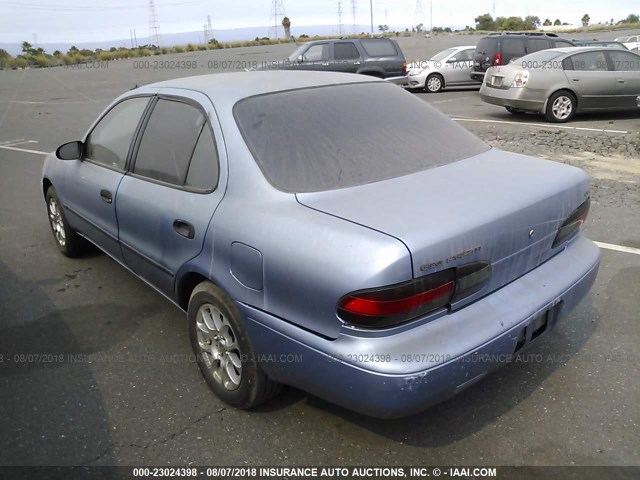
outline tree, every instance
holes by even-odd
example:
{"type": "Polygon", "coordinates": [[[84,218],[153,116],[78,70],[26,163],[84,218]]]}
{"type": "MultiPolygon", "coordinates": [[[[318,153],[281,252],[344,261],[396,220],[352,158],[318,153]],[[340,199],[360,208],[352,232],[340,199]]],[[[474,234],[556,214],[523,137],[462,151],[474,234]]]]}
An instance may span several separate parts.
{"type": "Polygon", "coordinates": [[[424,25],[425,24],[421,23],[417,25],[416,24],[416,28],[415,26],[417,32],[420,33],[422,32],[424,25]]]}
{"type": "Polygon", "coordinates": [[[631,14],[623,21],[626,23],[639,23],[640,21],[640,16],[636,14],[631,14]]]}
{"type": "Polygon", "coordinates": [[[541,24],[540,18],[536,16],[526,16],[523,22],[523,25],[524,29],[529,30],[536,30],[541,24]]]}
{"type": "Polygon", "coordinates": [[[53,52],[53,56],[58,57],[59,57],[63,54],[62,53],[60,50],[56,50],[53,52]]]}
{"type": "Polygon", "coordinates": [[[21,43],[22,52],[25,53],[30,53],[32,50],[32,46],[29,42],[25,41],[21,43]]]}
{"type": "Polygon", "coordinates": [[[68,55],[72,55],[78,53],[79,51],[77,47],[75,46],[71,46],[67,53],[68,55]]]}
{"type": "Polygon", "coordinates": [[[291,37],[291,32],[290,30],[291,26],[291,22],[289,18],[290,17],[285,16],[282,21],[282,25],[284,29],[285,39],[290,39],[291,37]]]}
{"type": "Polygon", "coordinates": [[[496,26],[492,16],[488,13],[475,17],[474,21],[476,22],[476,30],[495,30],[496,26]]]}
{"type": "Polygon", "coordinates": [[[561,21],[558,19],[556,19],[553,23],[554,26],[559,26],[561,25],[561,21]]]}
{"type": "Polygon", "coordinates": [[[551,26],[552,24],[552,23],[549,18],[545,19],[544,24],[543,22],[543,26],[551,26]]]}
{"type": "Polygon", "coordinates": [[[589,24],[590,20],[590,16],[588,14],[584,14],[581,20],[583,27],[587,27],[589,24]]]}
{"type": "Polygon", "coordinates": [[[496,18],[496,30],[511,31],[524,30],[525,28],[524,23],[521,17],[512,16],[507,18],[501,17],[496,18]]]}
{"type": "Polygon", "coordinates": [[[389,26],[387,25],[380,25],[379,24],[378,29],[381,33],[384,33],[388,31],[389,30],[389,26]]]}

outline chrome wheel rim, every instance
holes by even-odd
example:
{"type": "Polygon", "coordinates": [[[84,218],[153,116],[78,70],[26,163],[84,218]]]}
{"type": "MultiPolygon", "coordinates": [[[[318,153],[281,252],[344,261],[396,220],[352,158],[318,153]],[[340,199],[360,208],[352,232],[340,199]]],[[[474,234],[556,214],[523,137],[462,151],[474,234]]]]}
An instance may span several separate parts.
{"type": "Polygon", "coordinates": [[[62,213],[59,206],[57,202],[54,198],[50,198],[48,207],[49,209],[49,214],[50,224],[55,238],[59,245],[63,247],[66,245],[66,236],[64,226],[64,222],[62,217],[62,213]]]}
{"type": "Polygon", "coordinates": [[[562,120],[566,119],[571,115],[572,109],[572,101],[569,97],[565,96],[560,96],[556,98],[552,105],[552,112],[555,118],[562,120]]]}
{"type": "Polygon", "coordinates": [[[203,361],[211,373],[215,381],[221,385],[227,390],[232,391],[237,390],[240,386],[242,376],[241,353],[236,334],[225,315],[217,308],[210,304],[203,304],[198,311],[196,321],[198,343],[203,361]]]}
{"type": "Polygon", "coordinates": [[[430,77],[427,82],[427,86],[428,90],[432,92],[436,92],[440,90],[441,86],[441,82],[439,78],[435,76],[434,77],[430,77]]]}

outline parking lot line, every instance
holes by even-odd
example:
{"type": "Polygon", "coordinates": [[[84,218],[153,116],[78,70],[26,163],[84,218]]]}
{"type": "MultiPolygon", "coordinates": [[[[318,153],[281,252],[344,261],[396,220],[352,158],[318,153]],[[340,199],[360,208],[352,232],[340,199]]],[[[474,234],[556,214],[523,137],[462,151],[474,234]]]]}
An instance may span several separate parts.
{"type": "Polygon", "coordinates": [[[601,242],[593,241],[599,248],[633,254],[640,255],[640,249],[612,244],[601,242]]]}
{"type": "Polygon", "coordinates": [[[461,122],[472,122],[481,123],[502,124],[531,126],[541,128],[553,128],[571,130],[588,131],[604,133],[626,134],[630,131],[619,130],[615,130],[581,127],[576,127],[563,125],[534,123],[528,122],[516,122],[496,120],[474,119],[459,117],[451,117],[453,120],[461,122]]]}
{"type": "Polygon", "coordinates": [[[50,153],[48,152],[39,151],[37,150],[33,150],[15,147],[10,146],[0,145],[0,149],[4,149],[9,150],[22,152],[41,155],[47,155],[50,153]]]}

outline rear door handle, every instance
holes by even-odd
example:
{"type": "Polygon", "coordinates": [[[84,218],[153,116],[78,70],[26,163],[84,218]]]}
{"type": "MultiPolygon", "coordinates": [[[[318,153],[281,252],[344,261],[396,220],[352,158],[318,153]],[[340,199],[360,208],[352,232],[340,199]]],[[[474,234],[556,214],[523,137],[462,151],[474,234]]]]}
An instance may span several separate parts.
{"type": "Polygon", "coordinates": [[[178,234],[186,238],[190,239],[194,239],[195,233],[194,226],[190,223],[184,220],[176,219],[173,223],[173,227],[178,234]]]}
{"type": "Polygon", "coordinates": [[[572,81],[577,82],[579,82],[579,79],[577,78],[572,78],[572,81]]]}
{"type": "Polygon", "coordinates": [[[109,204],[111,204],[113,200],[111,192],[107,191],[109,190],[102,189],[100,192],[100,196],[103,201],[109,204]]]}
{"type": "Polygon", "coordinates": [[[360,61],[356,61],[355,60],[354,65],[361,65],[361,62],[360,61]]]}
{"type": "Polygon", "coordinates": [[[625,82],[625,80],[623,79],[617,79],[617,82],[620,83],[624,84],[625,82]]]}

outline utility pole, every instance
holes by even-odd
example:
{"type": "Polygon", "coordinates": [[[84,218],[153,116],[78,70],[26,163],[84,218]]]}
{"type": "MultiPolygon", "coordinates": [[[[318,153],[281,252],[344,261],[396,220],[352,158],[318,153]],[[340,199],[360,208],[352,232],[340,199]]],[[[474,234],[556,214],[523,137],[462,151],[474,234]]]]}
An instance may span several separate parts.
{"type": "Polygon", "coordinates": [[[342,3],[340,0],[338,3],[338,35],[342,37],[343,32],[342,17],[342,3]]]}
{"type": "Polygon", "coordinates": [[[370,0],[370,18],[371,26],[370,24],[371,30],[371,36],[373,36],[374,30],[373,23],[373,5],[372,1],[374,0],[370,0]]]}
{"type": "Polygon", "coordinates": [[[154,0],[149,0],[149,41],[155,44],[156,48],[160,48],[160,36],[159,29],[160,31],[159,23],[155,7],[154,0]]]}
{"type": "Polygon", "coordinates": [[[354,36],[356,33],[357,35],[356,20],[357,0],[351,0],[352,7],[353,27],[353,32],[354,36]]]}
{"type": "Polygon", "coordinates": [[[276,39],[279,39],[279,29],[281,25],[283,19],[286,15],[283,0],[273,0],[272,5],[272,11],[271,15],[272,17],[272,26],[274,31],[273,35],[274,35],[276,39]]]}
{"type": "Polygon", "coordinates": [[[204,44],[207,45],[208,43],[208,35],[207,24],[204,24],[203,27],[203,34],[204,44]]]}
{"type": "Polygon", "coordinates": [[[209,15],[208,14],[207,19],[208,33],[210,37],[209,37],[207,42],[213,37],[211,20],[211,16],[209,15]]]}

